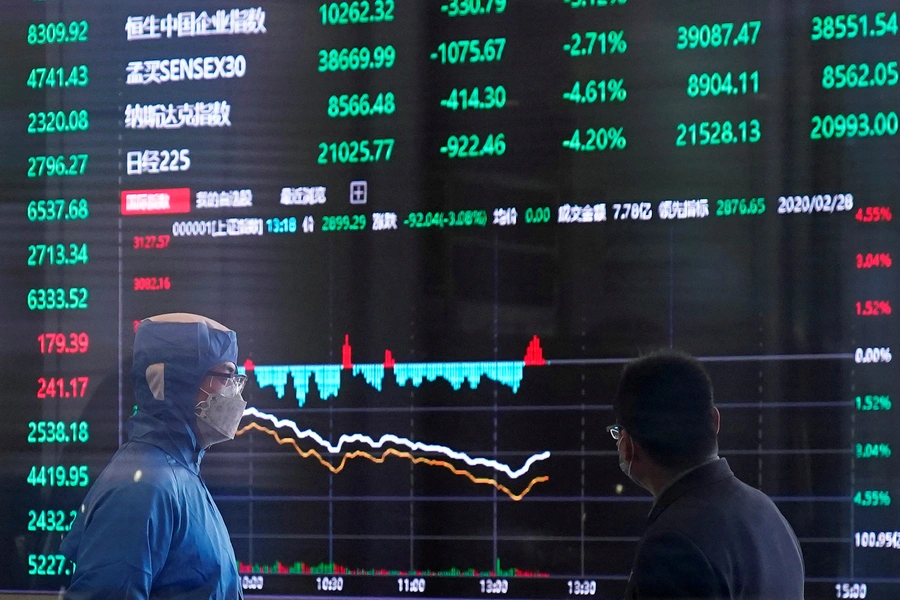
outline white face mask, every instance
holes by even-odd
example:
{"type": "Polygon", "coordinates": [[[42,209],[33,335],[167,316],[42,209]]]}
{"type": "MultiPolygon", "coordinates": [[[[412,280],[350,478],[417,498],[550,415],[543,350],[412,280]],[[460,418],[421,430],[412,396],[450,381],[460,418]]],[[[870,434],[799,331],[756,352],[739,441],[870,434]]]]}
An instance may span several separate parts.
{"type": "Polygon", "coordinates": [[[201,401],[196,405],[195,412],[202,445],[208,447],[214,444],[233,439],[247,404],[243,399],[241,395],[244,379],[231,379],[222,389],[212,392],[200,389],[208,395],[206,399],[201,401]]]}

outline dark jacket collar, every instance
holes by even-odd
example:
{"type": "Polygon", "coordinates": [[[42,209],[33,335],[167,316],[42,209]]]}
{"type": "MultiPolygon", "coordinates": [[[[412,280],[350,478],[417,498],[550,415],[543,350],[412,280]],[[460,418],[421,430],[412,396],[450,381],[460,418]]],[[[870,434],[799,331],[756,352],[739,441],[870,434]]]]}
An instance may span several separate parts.
{"type": "Polygon", "coordinates": [[[693,489],[706,486],[734,476],[725,459],[720,458],[687,473],[670,486],[656,501],[648,517],[648,525],[652,524],[659,516],[667,508],[676,500],[683,495],[693,489]]]}

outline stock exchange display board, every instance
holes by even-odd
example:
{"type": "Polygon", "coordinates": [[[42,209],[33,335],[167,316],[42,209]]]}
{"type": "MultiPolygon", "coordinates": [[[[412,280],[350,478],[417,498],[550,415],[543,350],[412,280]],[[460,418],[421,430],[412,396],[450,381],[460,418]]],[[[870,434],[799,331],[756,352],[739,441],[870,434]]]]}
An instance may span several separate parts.
{"type": "Polygon", "coordinates": [[[59,590],[75,568],[58,551],[86,492],[124,438],[123,423],[135,411],[129,371],[136,322],[164,311],[202,313],[236,330],[249,407],[235,441],[217,446],[203,459],[203,473],[229,528],[246,594],[399,597],[613,598],[621,596],[652,498],[625,478],[605,426],[613,423],[611,401],[623,362],[656,348],[677,347],[700,357],[711,374],[722,419],[720,450],[739,478],[770,495],[795,529],[805,554],[808,598],[896,598],[900,592],[900,505],[895,347],[898,237],[892,214],[900,181],[900,28],[895,0],[319,0],[193,1],[8,0],[0,17],[0,166],[2,226],[0,324],[4,393],[0,462],[0,590],[59,590]]]}

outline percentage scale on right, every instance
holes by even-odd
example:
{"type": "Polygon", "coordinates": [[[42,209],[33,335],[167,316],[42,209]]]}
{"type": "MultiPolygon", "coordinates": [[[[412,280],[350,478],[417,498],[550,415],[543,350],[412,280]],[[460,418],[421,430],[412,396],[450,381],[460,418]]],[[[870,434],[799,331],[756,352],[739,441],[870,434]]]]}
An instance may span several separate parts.
{"type": "Polygon", "coordinates": [[[900,524],[891,497],[899,491],[893,466],[896,429],[892,411],[891,388],[896,380],[891,347],[895,331],[892,318],[892,304],[895,299],[896,279],[888,269],[892,269],[892,209],[882,197],[873,204],[852,208],[853,226],[865,233],[849,258],[849,267],[856,272],[852,285],[857,297],[851,301],[854,311],[856,335],[854,358],[854,410],[850,454],[852,458],[851,491],[852,522],[850,550],[851,564],[856,564],[853,576],[860,582],[860,593],[854,596],[853,590],[845,597],[843,587],[838,589],[838,597],[866,598],[865,577],[878,573],[896,572],[897,558],[896,551],[900,549],[900,524]]]}
{"type": "Polygon", "coordinates": [[[888,347],[869,347],[865,348],[857,348],[855,351],[855,362],[859,364],[886,363],[891,362],[892,358],[891,349],[888,347]]]}

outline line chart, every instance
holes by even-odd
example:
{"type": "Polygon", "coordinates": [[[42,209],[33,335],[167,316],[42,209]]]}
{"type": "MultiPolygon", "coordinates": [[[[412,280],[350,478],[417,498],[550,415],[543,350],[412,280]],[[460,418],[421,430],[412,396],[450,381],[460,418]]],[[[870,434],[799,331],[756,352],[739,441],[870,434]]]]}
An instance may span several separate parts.
{"type": "Polygon", "coordinates": [[[276,428],[288,428],[294,432],[298,439],[311,439],[326,449],[329,453],[338,454],[342,452],[344,444],[348,444],[360,442],[380,450],[387,442],[407,447],[410,451],[436,453],[457,460],[461,460],[471,467],[485,467],[505,474],[512,479],[516,479],[526,474],[535,463],[546,460],[550,457],[550,452],[546,451],[530,456],[519,469],[513,470],[509,465],[494,460],[481,457],[470,457],[468,454],[456,451],[441,445],[417,442],[391,434],[386,434],[380,437],[377,441],[364,434],[341,435],[336,445],[329,442],[313,430],[300,430],[296,423],[288,419],[279,419],[275,416],[250,407],[243,412],[244,416],[250,416],[271,422],[276,428]]]}
{"type": "Polygon", "coordinates": [[[315,382],[322,400],[336,397],[341,387],[341,373],[345,370],[351,371],[353,376],[361,375],[368,384],[381,392],[387,371],[392,371],[397,385],[403,387],[409,383],[418,388],[425,380],[432,382],[439,378],[445,379],[455,390],[459,390],[467,381],[471,389],[476,389],[483,379],[488,379],[509,387],[515,394],[519,390],[525,367],[546,365],[538,336],[534,336],[527,349],[523,360],[515,361],[432,362],[424,363],[399,363],[394,360],[391,350],[385,349],[385,360],[381,363],[353,364],[349,335],[345,335],[341,364],[271,365],[255,365],[249,358],[239,369],[240,373],[254,376],[260,388],[273,387],[278,398],[284,397],[290,374],[299,406],[304,406],[312,378],[315,382]]]}
{"type": "Polygon", "coordinates": [[[456,475],[463,476],[476,484],[490,485],[515,501],[519,501],[532,490],[535,485],[549,480],[549,476],[542,476],[534,477],[521,493],[516,493],[494,479],[489,478],[477,477],[469,471],[457,468],[446,461],[414,456],[411,453],[390,448],[384,451],[380,457],[371,454],[360,450],[345,453],[336,467],[323,458],[321,454],[315,450],[302,450],[294,438],[283,438],[271,429],[253,422],[239,429],[236,435],[242,435],[252,430],[260,431],[272,436],[279,445],[291,444],[298,454],[304,458],[314,457],[331,472],[336,474],[342,471],[350,459],[361,457],[378,464],[384,463],[389,456],[408,459],[415,464],[426,464],[430,466],[438,466],[446,468],[456,475]]]}
{"type": "MultiPolygon", "coordinates": [[[[600,581],[587,565],[603,560],[610,545],[633,544],[637,537],[619,522],[607,522],[604,510],[643,513],[651,500],[619,484],[615,448],[590,442],[609,418],[608,379],[634,356],[582,348],[581,358],[552,342],[553,351],[547,355],[537,334],[520,339],[522,352],[462,355],[462,359],[380,348],[356,363],[352,335],[343,330],[333,364],[299,364],[303,359],[270,360],[251,353],[239,370],[253,379],[262,392],[238,433],[254,460],[274,461],[259,480],[268,482],[275,469],[311,469],[307,489],[297,490],[277,484],[276,493],[223,496],[233,514],[247,512],[252,531],[234,538],[247,546],[238,565],[243,576],[287,581],[290,576],[311,576],[323,582],[385,579],[376,585],[424,579],[440,579],[443,586],[463,586],[466,579],[529,579],[529,585],[561,579],[600,581]],[[576,547],[581,559],[560,572],[545,568],[527,549],[536,543],[554,553],[565,553],[576,547]],[[376,495],[359,494],[359,481],[370,478],[382,487],[376,495]],[[393,560],[370,565],[369,548],[392,553],[393,560]],[[308,515],[285,528],[280,523],[298,510],[308,515]],[[542,532],[517,535],[524,522],[542,532]],[[392,494],[389,486],[407,486],[411,492],[392,494]],[[428,557],[428,548],[440,548],[440,558],[428,557]],[[562,432],[580,433],[580,444],[562,432]],[[257,514],[251,506],[256,502],[267,507],[257,514]]],[[[699,355],[717,374],[728,373],[720,409],[748,409],[769,415],[771,411],[854,408],[853,401],[815,391],[793,398],[747,395],[746,382],[756,383],[766,363],[783,360],[815,373],[819,366],[854,361],[854,355],[843,351],[771,355],[747,354],[699,355]]],[[[746,413],[732,410],[730,444],[719,453],[738,466],[819,457],[845,460],[854,453],[849,448],[757,448],[755,442],[761,434],[744,422],[746,413]]],[[[775,499],[782,505],[840,507],[853,503],[850,496],[813,495],[801,487],[775,499]]],[[[845,538],[802,531],[803,543],[842,545],[845,538]]]]}
{"type": "MultiPolygon", "coordinates": [[[[454,391],[459,391],[467,382],[471,389],[477,389],[485,378],[510,388],[514,394],[519,392],[526,367],[619,365],[627,363],[635,357],[569,358],[545,359],[538,335],[534,335],[528,346],[523,360],[403,363],[395,361],[391,349],[386,349],[383,363],[353,363],[349,335],[345,335],[342,350],[342,363],[335,364],[257,365],[249,358],[237,369],[240,373],[253,376],[259,388],[272,387],[279,399],[284,398],[290,376],[299,407],[304,407],[313,380],[323,401],[337,397],[342,385],[342,373],[348,371],[354,376],[361,376],[368,385],[381,393],[385,379],[390,371],[398,387],[404,387],[409,384],[419,388],[425,381],[433,382],[440,378],[446,380],[454,391]]],[[[699,356],[698,360],[711,363],[793,361],[841,361],[855,359],[852,352],[780,355],[699,356]]]]}

